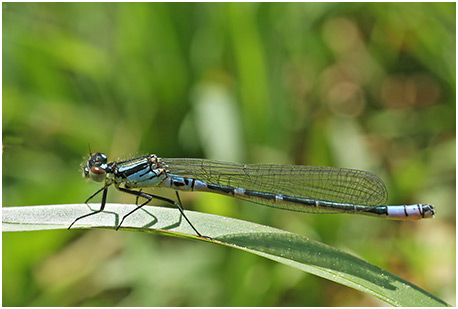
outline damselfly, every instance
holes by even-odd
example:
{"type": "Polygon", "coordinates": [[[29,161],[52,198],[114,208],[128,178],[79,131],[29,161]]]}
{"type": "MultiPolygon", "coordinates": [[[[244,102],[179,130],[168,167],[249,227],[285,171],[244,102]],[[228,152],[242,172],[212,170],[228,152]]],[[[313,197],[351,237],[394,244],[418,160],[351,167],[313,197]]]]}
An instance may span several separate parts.
{"type": "Polygon", "coordinates": [[[117,227],[118,230],[125,218],[154,199],[161,200],[176,206],[198,236],[202,236],[188,219],[184,213],[178,191],[200,191],[217,193],[277,208],[310,213],[350,213],[402,220],[428,218],[433,217],[435,213],[434,206],[429,204],[397,205],[386,205],[387,197],[387,190],[382,180],[374,174],[364,171],[344,168],[269,164],[241,164],[202,159],[176,158],[160,158],[153,154],[119,162],[108,162],[106,154],[100,153],[93,153],[83,168],[83,176],[97,182],[104,182],[104,186],[89,197],[86,203],[102,191],[102,200],[100,210],[76,218],[69,228],[78,220],[103,211],[106,202],[108,186],[114,185],[119,190],[147,200],[125,215],[117,227]],[[159,196],[132,189],[144,187],[165,187],[175,190],[178,202],[159,196]]]}

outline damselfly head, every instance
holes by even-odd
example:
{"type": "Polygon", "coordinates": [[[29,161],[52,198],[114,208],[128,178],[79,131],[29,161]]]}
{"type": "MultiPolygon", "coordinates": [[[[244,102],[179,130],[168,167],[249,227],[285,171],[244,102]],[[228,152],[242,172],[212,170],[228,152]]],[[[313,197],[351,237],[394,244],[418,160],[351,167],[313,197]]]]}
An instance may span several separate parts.
{"type": "Polygon", "coordinates": [[[83,168],[83,175],[85,178],[89,178],[94,181],[97,182],[101,182],[105,180],[107,172],[106,173],[107,165],[107,156],[104,154],[99,152],[97,153],[92,154],[87,163],[83,168]]]}

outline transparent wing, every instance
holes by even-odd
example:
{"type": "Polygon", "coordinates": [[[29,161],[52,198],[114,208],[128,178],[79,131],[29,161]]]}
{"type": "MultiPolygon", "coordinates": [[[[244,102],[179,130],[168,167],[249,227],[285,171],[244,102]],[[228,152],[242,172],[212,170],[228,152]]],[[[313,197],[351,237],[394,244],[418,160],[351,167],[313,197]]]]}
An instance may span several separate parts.
{"type": "Polygon", "coordinates": [[[168,167],[169,173],[185,176],[201,180],[213,184],[228,186],[250,190],[273,193],[333,202],[355,204],[372,206],[385,205],[387,198],[386,188],[382,180],[374,174],[365,171],[350,169],[330,167],[286,165],[264,164],[242,164],[202,159],[174,158],[162,158],[168,167]]]}

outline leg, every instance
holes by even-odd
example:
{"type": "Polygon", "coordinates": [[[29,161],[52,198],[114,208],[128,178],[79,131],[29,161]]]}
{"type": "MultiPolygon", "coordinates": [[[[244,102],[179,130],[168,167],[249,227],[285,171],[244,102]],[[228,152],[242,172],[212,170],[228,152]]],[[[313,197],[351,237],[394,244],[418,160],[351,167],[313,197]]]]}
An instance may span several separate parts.
{"type": "Polygon", "coordinates": [[[106,188],[104,187],[103,187],[97,191],[90,196],[84,203],[87,204],[89,201],[103,190],[106,188]]]}
{"type": "Polygon", "coordinates": [[[178,201],[178,203],[172,201],[177,208],[178,208],[180,212],[188,223],[193,229],[197,234],[198,236],[210,239],[212,238],[207,236],[202,236],[192,224],[189,219],[188,219],[184,213],[184,209],[183,209],[181,200],[179,196],[178,191],[175,191],[178,201]]]}
{"type": "MultiPolygon", "coordinates": [[[[136,200],[136,204],[138,207],[138,202],[140,195],[137,195],[136,200]]],[[[137,192],[142,192],[142,189],[141,189],[137,192]]]]}
{"type": "Polygon", "coordinates": [[[89,197],[85,202],[87,205],[87,202],[103,190],[102,198],[101,207],[100,209],[94,212],[81,216],[77,218],[72,222],[68,228],[69,230],[74,224],[74,223],[81,219],[89,216],[94,215],[103,211],[105,206],[106,202],[108,187],[111,184],[107,184],[109,185],[106,185],[96,192],[89,197]]]}
{"type": "MultiPolygon", "coordinates": [[[[142,204],[138,206],[123,217],[120,223],[117,228],[118,230],[125,219],[127,217],[150,202],[153,198],[156,199],[166,202],[173,205],[177,207],[182,215],[198,236],[203,237],[192,224],[186,216],[181,206],[173,200],[159,196],[153,195],[138,191],[128,189],[124,188],[118,187],[118,189],[124,192],[135,195],[138,197],[142,197],[148,200],[142,204]]],[[[177,192],[178,200],[179,198],[178,194],[177,192]]]]}

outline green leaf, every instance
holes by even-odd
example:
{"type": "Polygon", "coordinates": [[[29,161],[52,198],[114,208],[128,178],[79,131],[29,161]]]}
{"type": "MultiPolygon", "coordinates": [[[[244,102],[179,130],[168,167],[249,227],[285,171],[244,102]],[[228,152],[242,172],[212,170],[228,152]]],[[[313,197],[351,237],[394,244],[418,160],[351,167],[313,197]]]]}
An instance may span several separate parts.
{"type": "MultiPolygon", "coordinates": [[[[200,233],[212,239],[198,237],[176,209],[146,206],[140,211],[135,212],[125,220],[121,229],[171,235],[187,238],[191,238],[232,247],[256,254],[347,286],[374,296],[394,306],[449,306],[445,302],[407,281],[378,267],[339,250],[299,235],[246,221],[190,211],[185,211],[188,217],[200,233]]],[[[98,209],[94,204],[92,211],[86,204],[67,205],[34,206],[24,207],[4,207],[2,218],[4,232],[66,229],[75,218],[98,209]]],[[[107,204],[103,212],[80,220],[71,228],[115,228],[124,214],[133,209],[136,205],[107,204]]]]}

